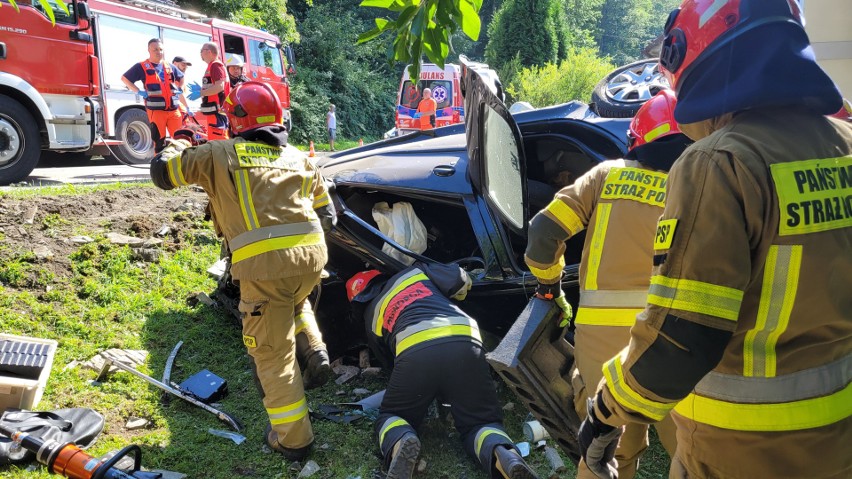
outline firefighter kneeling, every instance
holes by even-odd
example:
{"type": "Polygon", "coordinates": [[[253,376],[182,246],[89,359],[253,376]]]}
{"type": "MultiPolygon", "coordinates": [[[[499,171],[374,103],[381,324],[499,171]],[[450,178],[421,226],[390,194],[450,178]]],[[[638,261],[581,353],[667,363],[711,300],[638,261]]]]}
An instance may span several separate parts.
{"type": "Polygon", "coordinates": [[[253,361],[262,391],[263,402],[270,420],[265,436],[267,444],[290,460],[303,460],[314,440],[299,367],[296,362],[295,316],[304,310],[297,310],[320,280],[321,271],[327,260],[324,232],[331,227],[334,215],[322,177],[306,156],[287,143],[287,131],[281,123],[283,114],[278,97],[270,86],[259,82],[247,82],[234,89],[224,102],[234,139],[212,142],[193,148],[182,139],[173,143],[151,162],[151,177],[156,186],[166,190],[194,183],[203,187],[209,196],[213,222],[228,244],[232,257],[231,275],[240,288],[240,310],[243,315],[243,340],[253,361]]]}
{"type": "Polygon", "coordinates": [[[481,341],[477,323],[447,298],[463,300],[471,285],[471,280],[463,270],[455,265],[416,264],[389,278],[376,270],[358,273],[347,282],[347,292],[356,318],[364,317],[371,345],[382,358],[393,357],[394,366],[376,424],[379,445],[390,479],[411,478],[420,450],[420,442],[415,431],[436,396],[451,404],[454,423],[462,439],[466,452],[476,459],[492,478],[536,478],[535,474],[523,460],[502,426],[502,414],[481,341]]]}

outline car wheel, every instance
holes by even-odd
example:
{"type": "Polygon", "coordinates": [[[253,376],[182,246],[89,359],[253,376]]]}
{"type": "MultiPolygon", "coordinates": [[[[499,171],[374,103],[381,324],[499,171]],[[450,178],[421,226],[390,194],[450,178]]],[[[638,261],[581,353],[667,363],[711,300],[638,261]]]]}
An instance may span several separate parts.
{"type": "Polygon", "coordinates": [[[628,118],[634,116],[644,102],[650,99],[660,91],[669,88],[668,83],[660,72],[658,60],[644,59],[615,69],[597,84],[592,94],[592,103],[595,111],[602,117],[621,118],[628,118]]]}
{"type": "Polygon", "coordinates": [[[38,125],[29,111],[17,101],[5,95],[0,95],[0,184],[7,184],[23,180],[33,171],[39,161],[41,146],[38,125]]]}
{"type": "Polygon", "coordinates": [[[116,123],[116,138],[122,142],[117,148],[113,148],[113,151],[121,162],[135,164],[143,164],[148,163],[154,158],[154,147],[150,125],[145,111],[138,108],[130,108],[120,114],[116,123]]]}

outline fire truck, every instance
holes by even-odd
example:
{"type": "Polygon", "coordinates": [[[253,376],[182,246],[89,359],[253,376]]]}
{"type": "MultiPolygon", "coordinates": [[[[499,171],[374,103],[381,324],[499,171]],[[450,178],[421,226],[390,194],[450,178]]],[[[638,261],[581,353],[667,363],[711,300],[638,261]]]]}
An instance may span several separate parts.
{"type": "MultiPolygon", "coordinates": [[[[39,0],[18,0],[19,13],[4,0],[0,16],[0,185],[15,182],[29,176],[44,151],[63,154],[59,157],[77,161],[88,156],[113,154],[124,163],[147,163],[153,156],[153,145],[143,98],[126,88],[120,78],[133,64],[148,59],[147,42],[154,37],[163,40],[166,62],[179,55],[193,64],[185,73],[185,85],[201,81],[206,65],[199,57],[202,43],[213,41],[219,46],[220,58],[230,53],[241,55],[245,60],[245,73],[250,79],[269,83],[276,89],[285,112],[285,123],[290,127],[290,98],[287,71],[294,66],[291,48],[281,45],[279,38],[266,32],[181,9],[174,5],[148,0],[69,0],[67,14],[57,0],[45,0],[53,7],[54,25],[39,0]]],[[[190,108],[195,112],[201,103],[190,101],[190,108]]]]}

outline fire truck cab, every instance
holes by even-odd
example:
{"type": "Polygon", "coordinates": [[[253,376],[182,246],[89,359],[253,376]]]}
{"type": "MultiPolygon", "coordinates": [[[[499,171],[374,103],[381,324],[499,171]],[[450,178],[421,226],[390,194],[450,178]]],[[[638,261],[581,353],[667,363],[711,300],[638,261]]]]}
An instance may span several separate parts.
{"type": "MultiPolygon", "coordinates": [[[[134,64],[147,59],[147,43],[152,37],[163,40],[166,62],[180,55],[192,63],[185,73],[185,85],[201,81],[206,65],[200,57],[201,44],[211,41],[219,45],[220,59],[229,53],[240,54],[245,60],[245,73],[250,79],[267,82],[276,89],[285,111],[285,122],[289,125],[290,96],[287,69],[293,67],[292,50],[281,45],[278,37],[256,29],[204,16],[166,4],[147,0],[71,0],[66,11],[58,0],[46,0],[53,8],[55,25],[38,0],[18,0],[19,13],[4,0],[0,20],[0,185],[25,179],[35,167],[43,150],[62,153],[70,159],[84,156],[113,154],[125,163],[147,163],[153,156],[153,143],[142,98],[126,88],[120,78],[134,64]]],[[[198,110],[201,100],[189,101],[192,111],[198,110]]]]}

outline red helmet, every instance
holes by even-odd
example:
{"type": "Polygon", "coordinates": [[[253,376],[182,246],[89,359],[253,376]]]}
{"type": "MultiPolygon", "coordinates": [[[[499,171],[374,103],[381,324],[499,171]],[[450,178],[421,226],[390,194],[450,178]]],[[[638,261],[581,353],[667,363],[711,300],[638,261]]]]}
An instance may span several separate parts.
{"type": "Polygon", "coordinates": [[[366,290],[370,283],[370,281],[382,273],[378,270],[374,269],[358,273],[348,280],[346,284],[346,288],[347,296],[350,302],[361,293],[366,290]]]}
{"type": "Polygon", "coordinates": [[[794,24],[804,31],[804,20],[797,0],[684,0],[679,8],[670,13],[664,29],[664,38],[660,58],[662,70],[672,88],[678,93],[685,78],[705,58],[745,32],[770,23],[785,22],[794,24]]]}
{"type": "Polygon", "coordinates": [[[628,146],[630,150],[659,139],[663,137],[681,133],[677,123],[674,118],[674,112],[677,101],[674,92],[665,88],[642,106],[631,121],[628,132],[628,146]]]}
{"type": "Polygon", "coordinates": [[[251,81],[240,84],[232,90],[225,100],[224,109],[228,117],[230,130],[237,134],[267,125],[282,124],[283,118],[283,110],[278,96],[270,85],[260,82],[251,81]]]}
{"type": "Polygon", "coordinates": [[[829,116],[843,120],[852,122],[852,104],[849,100],[844,98],[843,101],[843,105],[840,110],[833,114],[829,115],[829,116]]]}

